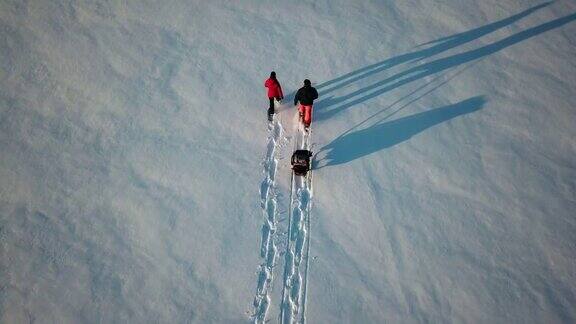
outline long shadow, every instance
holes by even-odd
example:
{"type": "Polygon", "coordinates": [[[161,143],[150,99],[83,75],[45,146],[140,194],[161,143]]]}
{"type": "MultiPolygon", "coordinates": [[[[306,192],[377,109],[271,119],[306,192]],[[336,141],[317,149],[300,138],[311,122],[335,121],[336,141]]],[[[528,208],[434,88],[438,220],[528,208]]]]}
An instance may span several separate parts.
{"type": "Polygon", "coordinates": [[[320,168],[346,163],[389,147],[396,145],[409,139],[415,135],[431,127],[464,114],[472,113],[483,108],[486,101],[483,97],[474,97],[459,103],[435,109],[381,124],[377,124],[368,128],[350,133],[343,136],[339,137],[321,149],[320,152],[326,151],[325,155],[320,161],[320,168]]]}
{"type": "Polygon", "coordinates": [[[321,90],[323,96],[334,90],[345,86],[399,64],[421,60],[435,55],[472,41],[510,25],[542,8],[551,4],[553,2],[545,2],[502,20],[491,23],[484,26],[429,42],[422,45],[433,44],[437,45],[417,51],[401,55],[379,62],[349,73],[316,86],[317,90],[321,90]],[[347,80],[335,86],[327,89],[322,89],[343,80],[347,80]]]}
{"type": "Polygon", "coordinates": [[[533,27],[480,48],[432,61],[409,69],[366,87],[337,98],[331,98],[329,105],[336,105],[358,96],[358,98],[343,104],[330,110],[322,109],[315,111],[315,119],[318,121],[328,118],[353,106],[409,83],[460,65],[465,63],[470,62],[495,53],[523,41],[576,20],[576,13],[533,27]]]}

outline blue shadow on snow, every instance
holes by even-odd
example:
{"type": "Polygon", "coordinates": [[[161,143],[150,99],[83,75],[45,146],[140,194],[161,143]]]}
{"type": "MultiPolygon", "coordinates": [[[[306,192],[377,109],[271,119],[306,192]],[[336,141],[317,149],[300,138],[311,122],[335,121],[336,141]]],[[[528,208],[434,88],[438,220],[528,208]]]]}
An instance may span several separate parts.
{"type": "MultiPolygon", "coordinates": [[[[518,43],[576,20],[576,13],[571,14],[525,30],[485,46],[418,65],[345,95],[338,97],[331,96],[319,102],[315,107],[315,121],[322,121],[365,101],[383,94],[404,85],[415,81],[479,59],[489,55],[493,54],[518,43]]],[[[522,14],[523,15],[547,4],[548,3],[533,8],[522,14]]],[[[486,33],[474,33],[475,36],[482,35],[486,33]]],[[[359,79],[360,75],[352,79],[354,80],[359,79]]],[[[471,37],[466,37],[465,40],[469,41],[471,37]]],[[[321,95],[326,94],[322,90],[321,95]]],[[[495,29],[491,26],[490,30],[495,29]]],[[[514,21],[520,18],[515,18],[514,21]]]]}
{"type": "Polygon", "coordinates": [[[460,33],[434,40],[421,45],[422,46],[433,44],[434,45],[424,49],[396,56],[368,66],[323,83],[317,86],[317,89],[321,89],[324,95],[336,89],[353,83],[369,76],[383,71],[387,69],[403,63],[409,62],[414,63],[473,41],[510,25],[531,14],[551,4],[553,2],[546,2],[539,5],[532,7],[517,14],[495,22],[473,29],[460,33]],[[333,84],[340,82],[346,80],[338,85],[330,88],[323,89],[333,84]]]}
{"type": "Polygon", "coordinates": [[[464,101],[451,105],[416,114],[396,120],[375,125],[365,129],[346,134],[337,138],[333,141],[321,149],[320,152],[326,151],[325,156],[319,160],[320,164],[319,168],[346,163],[400,143],[429,128],[441,123],[462,115],[474,112],[482,108],[487,101],[482,97],[474,97],[464,101]]]}

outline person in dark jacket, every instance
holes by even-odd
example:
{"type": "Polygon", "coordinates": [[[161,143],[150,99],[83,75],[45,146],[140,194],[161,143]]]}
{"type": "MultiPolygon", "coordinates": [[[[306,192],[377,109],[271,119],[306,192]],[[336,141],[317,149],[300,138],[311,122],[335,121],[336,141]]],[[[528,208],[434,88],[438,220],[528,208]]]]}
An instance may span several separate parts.
{"type": "Polygon", "coordinates": [[[265,82],[265,86],[268,90],[269,105],[268,114],[269,120],[271,120],[274,113],[274,101],[275,99],[280,102],[283,98],[283,94],[281,86],[279,82],[276,77],[276,72],[272,71],[269,78],[265,82]]]}
{"type": "Polygon", "coordinates": [[[314,100],[318,98],[318,93],[316,89],[311,86],[310,80],[306,79],[304,81],[304,86],[298,90],[294,99],[294,105],[297,105],[298,102],[300,102],[299,110],[300,116],[303,120],[305,127],[307,128],[310,126],[311,122],[313,103],[314,100]]]}

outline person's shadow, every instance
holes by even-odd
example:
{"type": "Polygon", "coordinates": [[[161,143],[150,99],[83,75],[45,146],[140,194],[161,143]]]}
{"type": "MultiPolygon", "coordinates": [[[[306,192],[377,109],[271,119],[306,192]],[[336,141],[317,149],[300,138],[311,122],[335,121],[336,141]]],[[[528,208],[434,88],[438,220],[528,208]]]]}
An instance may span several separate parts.
{"type": "Polygon", "coordinates": [[[430,46],[413,52],[396,56],[365,67],[320,84],[316,88],[325,95],[337,89],[348,85],[372,75],[406,62],[414,63],[441,53],[473,41],[510,25],[531,14],[553,3],[550,1],[530,8],[514,15],[498,21],[460,33],[445,37],[423,44],[417,47],[430,46]],[[333,86],[331,85],[338,83],[338,85],[333,86]]]}
{"type": "Polygon", "coordinates": [[[328,166],[343,164],[395,145],[407,140],[419,133],[431,127],[459,116],[480,110],[484,105],[486,101],[483,97],[474,97],[452,105],[446,106],[388,122],[377,124],[366,129],[355,131],[341,136],[322,148],[318,153],[320,159],[316,160],[319,164],[318,169],[328,166]]]}
{"type": "MultiPolygon", "coordinates": [[[[466,51],[419,63],[436,55],[470,42],[514,23],[538,10],[547,6],[553,2],[545,2],[502,20],[474,29],[424,44],[429,47],[395,57],[373,64],[318,85],[321,98],[314,106],[314,121],[320,123],[361,103],[407,84],[435,75],[433,82],[440,79],[444,71],[463,65],[462,69],[433,88],[390,114],[387,118],[437,88],[465,70],[480,59],[531,38],[576,20],[576,12],[521,31],[486,45],[466,51]],[[337,90],[344,90],[348,85],[364,83],[368,77],[372,78],[377,74],[403,62],[411,65],[398,72],[348,93],[328,94],[337,90]]],[[[379,121],[368,129],[353,131],[359,127],[391,107],[381,108],[364,121],[342,134],[320,150],[318,156],[319,168],[348,162],[402,142],[428,128],[461,115],[477,111],[485,105],[486,100],[482,97],[475,97],[456,104],[432,110],[390,122],[379,121]]],[[[428,85],[426,84],[398,101],[405,99],[428,85]]]]}
{"type": "MultiPolygon", "coordinates": [[[[314,121],[321,122],[347,110],[352,107],[397,88],[410,83],[464,64],[472,62],[502,50],[518,43],[576,20],[576,12],[522,31],[487,45],[411,67],[352,92],[338,96],[331,95],[320,100],[314,107],[314,121]]],[[[386,67],[399,62],[411,62],[425,58],[470,41],[510,24],[536,10],[548,5],[550,3],[544,3],[501,21],[472,31],[449,37],[432,47],[434,50],[423,50],[413,53],[404,55],[382,62],[374,68],[370,70],[361,69],[360,72],[349,73],[347,78],[340,77],[336,79],[338,84],[319,92],[321,96],[336,89],[380,71],[386,67]]],[[[334,81],[329,81],[321,86],[332,85],[334,81]]]]}

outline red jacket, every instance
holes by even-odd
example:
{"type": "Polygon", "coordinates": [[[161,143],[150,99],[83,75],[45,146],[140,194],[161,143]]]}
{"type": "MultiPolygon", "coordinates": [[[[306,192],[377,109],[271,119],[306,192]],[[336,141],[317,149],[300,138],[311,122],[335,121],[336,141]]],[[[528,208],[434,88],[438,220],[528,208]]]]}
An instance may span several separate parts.
{"type": "Polygon", "coordinates": [[[268,88],[268,96],[269,98],[273,98],[277,97],[279,98],[283,98],[283,94],[282,89],[279,82],[278,81],[271,78],[268,78],[265,82],[265,87],[268,88]]]}

